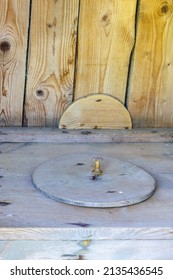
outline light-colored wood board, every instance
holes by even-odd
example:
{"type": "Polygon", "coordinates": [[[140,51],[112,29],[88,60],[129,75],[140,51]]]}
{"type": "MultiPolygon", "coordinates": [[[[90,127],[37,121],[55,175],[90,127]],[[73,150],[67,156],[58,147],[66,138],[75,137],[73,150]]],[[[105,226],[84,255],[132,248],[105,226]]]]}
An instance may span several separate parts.
{"type": "Polygon", "coordinates": [[[172,114],[173,98],[172,84],[173,68],[172,69],[173,61],[173,3],[171,0],[167,1],[160,0],[154,1],[140,0],[139,11],[137,25],[137,34],[133,61],[131,71],[128,95],[128,108],[133,119],[134,127],[173,127],[173,112],[172,114]]]}
{"type": "Polygon", "coordinates": [[[48,160],[35,169],[32,175],[33,184],[36,188],[39,191],[50,198],[60,202],[78,206],[88,207],[107,208],[127,206],[142,202],[152,196],[155,190],[155,181],[153,177],[142,169],[125,161],[121,161],[113,157],[104,156],[100,150],[99,155],[102,160],[101,170],[102,174],[96,178],[93,174],[93,153],[88,153],[86,154],[82,153],[60,157],[48,160]]]}
{"type": "Polygon", "coordinates": [[[123,130],[86,130],[83,131],[79,130],[64,130],[52,128],[35,128],[37,127],[29,128],[25,128],[13,127],[9,128],[5,127],[0,127],[0,143],[9,142],[7,143],[21,142],[34,143],[32,142],[53,143],[140,143],[173,143],[173,129],[141,129],[123,130]]]}
{"type": "Polygon", "coordinates": [[[119,240],[173,240],[173,227],[165,228],[167,227],[153,228],[147,228],[143,227],[139,228],[135,227],[125,227],[127,228],[119,227],[109,227],[111,226],[103,227],[80,228],[70,227],[55,227],[57,228],[48,227],[44,228],[40,227],[22,227],[18,228],[13,226],[14,227],[9,227],[1,228],[0,235],[0,240],[14,240],[12,241],[21,240],[43,240],[47,241],[48,240],[52,241],[61,240],[65,241],[68,240],[119,240]]]}
{"type": "Polygon", "coordinates": [[[79,99],[75,102],[69,107],[67,109],[63,114],[60,120],[59,128],[76,129],[127,129],[132,128],[132,123],[130,115],[128,111],[121,102],[114,98],[108,95],[98,94],[93,94],[79,99]]]}
{"type": "Polygon", "coordinates": [[[93,240],[76,241],[32,241],[0,241],[0,259],[3,260],[44,260],[42,259],[51,260],[110,260],[173,260],[173,241],[163,240],[125,240],[121,241],[121,240],[98,240],[92,241],[93,240]]]}
{"type": "Polygon", "coordinates": [[[70,144],[58,144],[54,143],[44,144],[37,143],[33,144],[28,144],[21,148],[7,153],[2,153],[0,159],[0,169],[1,173],[0,184],[0,195],[1,199],[0,212],[0,240],[32,239],[41,240],[55,240],[59,239],[68,240],[81,240],[90,239],[94,240],[103,239],[169,239],[173,239],[173,206],[172,202],[173,192],[173,169],[172,165],[173,153],[173,144],[158,143],[143,144],[145,143],[123,144],[70,144]],[[73,154],[91,152],[93,156],[98,155],[100,151],[104,154],[132,163],[148,172],[155,178],[157,186],[154,196],[142,203],[127,207],[104,209],[78,207],[57,202],[47,198],[34,189],[32,184],[31,177],[32,172],[42,163],[51,158],[73,154]]]}
{"type": "Polygon", "coordinates": [[[74,67],[75,63],[76,43],[77,34],[78,12],[79,0],[64,0],[54,1],[54,0],[32,1],[31,28],[30,45],[30,49],[28,67],[28,72],[27,89],[25,109],[25,126],[57,126],[59,118],[67,106],[71,103],[73,96],[74,67]]]}
{"type": "Polygon", "coordinates": [[[23,102],[24,97],[25,75],[26,56],[27,44],[27,35],[29,20],[29,8],[30,0],[16,0],[12,1],[8,0],[0,0],[0,78],[0,126],[22,126],[23,102]]]}
{"type": "Polygon", "coordinates": [[[78,54],[75,93],[74,97],[75,99],[95,93],[109,94],[117,98],[124,103],[130,55],[134,45],[135,18],[136,8],[136,0],[123,0],[125,1],[117,0],[110,0],[106,1],[102,0],[82,0],[80,4],[79,32],[78,41],[78,54]]]}

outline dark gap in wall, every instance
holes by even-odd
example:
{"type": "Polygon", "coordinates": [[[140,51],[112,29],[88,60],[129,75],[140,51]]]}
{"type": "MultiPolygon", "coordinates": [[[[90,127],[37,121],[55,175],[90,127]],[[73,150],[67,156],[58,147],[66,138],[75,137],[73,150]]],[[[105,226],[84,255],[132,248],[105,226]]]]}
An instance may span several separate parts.
{"type": "Polygon", "coordinates": [[[77,37],[76,42],[76,47],[75,56],[74,71],[74,80],[73,89],[73,93],[72,102],[74,101],[74,97],[76,85],[77,68],[78,56],[78,42],[79,28],[80,14],[81,0],[79,0],[78,15],[77,27],[76,34],[77,37]]]}
{"type": "Polygon", "coordinates": [[[135,28],[134,33],[135,31],[134,38],[134,45],[131,52],[129,62],[129,66],[128,70],[126,86],[125,99],[125,104],[124,104],[127,109],[128,109],[128,101],[129,97],[128,94],[130,83],[131,76],[132,70],[133,61],[135,49],[136,41],[137,32],[138,24],[139,13],[140,3],[141,0],[137,0],[136,5],[135,23],[134,30],[135,28]]]}
{"type": "Polygon", "coordinates": [[[25,79],[24,90],[23,107],[22,123],[22,127],[26,127],[27,126],[26,117],[25,105],[26,101],[26,95],[27,83],[28,67],[29,53],[30,37],[31,21],[32,5],[32,0],[30,0],[29,13],[28,31],[27,36],[27,43],[26,56],[25,73],[25,79]]]}

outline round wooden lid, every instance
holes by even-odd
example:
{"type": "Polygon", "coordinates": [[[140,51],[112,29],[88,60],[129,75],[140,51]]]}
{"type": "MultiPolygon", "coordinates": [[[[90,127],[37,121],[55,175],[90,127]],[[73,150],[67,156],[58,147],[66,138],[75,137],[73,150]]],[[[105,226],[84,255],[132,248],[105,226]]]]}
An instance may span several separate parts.
{"type": "Polygon", "coordinates": [[[89,154],[75,154],[51,159],[44,163],[35,170],[32,177],[34,186],[48,197],[64,203],[80,206],[89,207],[115,207],[126,206],[138,203],[145,200],[151,196],[155,189],[155,181],[153,177],[140,168],[130,163],[110,157],[103,157],[103,163],[101,167],[102,171],[101,175],[95,178],[92,173],[92,163],[93,155],[89,154]]]}

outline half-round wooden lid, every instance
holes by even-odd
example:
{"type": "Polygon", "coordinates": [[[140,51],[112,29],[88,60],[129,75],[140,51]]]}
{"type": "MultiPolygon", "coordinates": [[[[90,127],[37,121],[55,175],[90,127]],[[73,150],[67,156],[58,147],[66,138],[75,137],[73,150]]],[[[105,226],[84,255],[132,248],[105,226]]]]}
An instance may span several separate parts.
{"type": "Polygon", "coordinates": [[[79,99],[70,105],[67,109],[63,114],[60,120],[59,128],[76,129],[127,129],[132,128],[132,123],[130,115],[128,111],[122,103],[115,98],[111,96],[103,94],[93,94],[79,99]]]}

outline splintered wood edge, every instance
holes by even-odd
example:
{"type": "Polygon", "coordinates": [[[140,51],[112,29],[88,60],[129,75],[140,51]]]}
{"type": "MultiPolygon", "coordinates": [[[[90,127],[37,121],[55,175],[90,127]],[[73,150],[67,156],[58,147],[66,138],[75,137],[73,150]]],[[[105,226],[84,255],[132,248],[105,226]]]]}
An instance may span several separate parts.
{"type": "Polygon", "coordinates": [[[28,127],[0,127],[0,144],[5,142],[10,143],[22,142],[31,143],[173,143],[173,129],[171,128],[159,129],[155,128],[151,129],[146,129],[114,130],[72,130],[52,128],[39,127],[26,128],[28,127]]]}
{"type": "Polygon", "coordinates": [[[128,111],[122,103],[114,97],[106,94],[91,94],[87,96],[78,99],[69,106],[61,116],[59,124],[59,128],[76,129],[128,129],[132,128],[132,122],[131,117],[128,111]]]}

